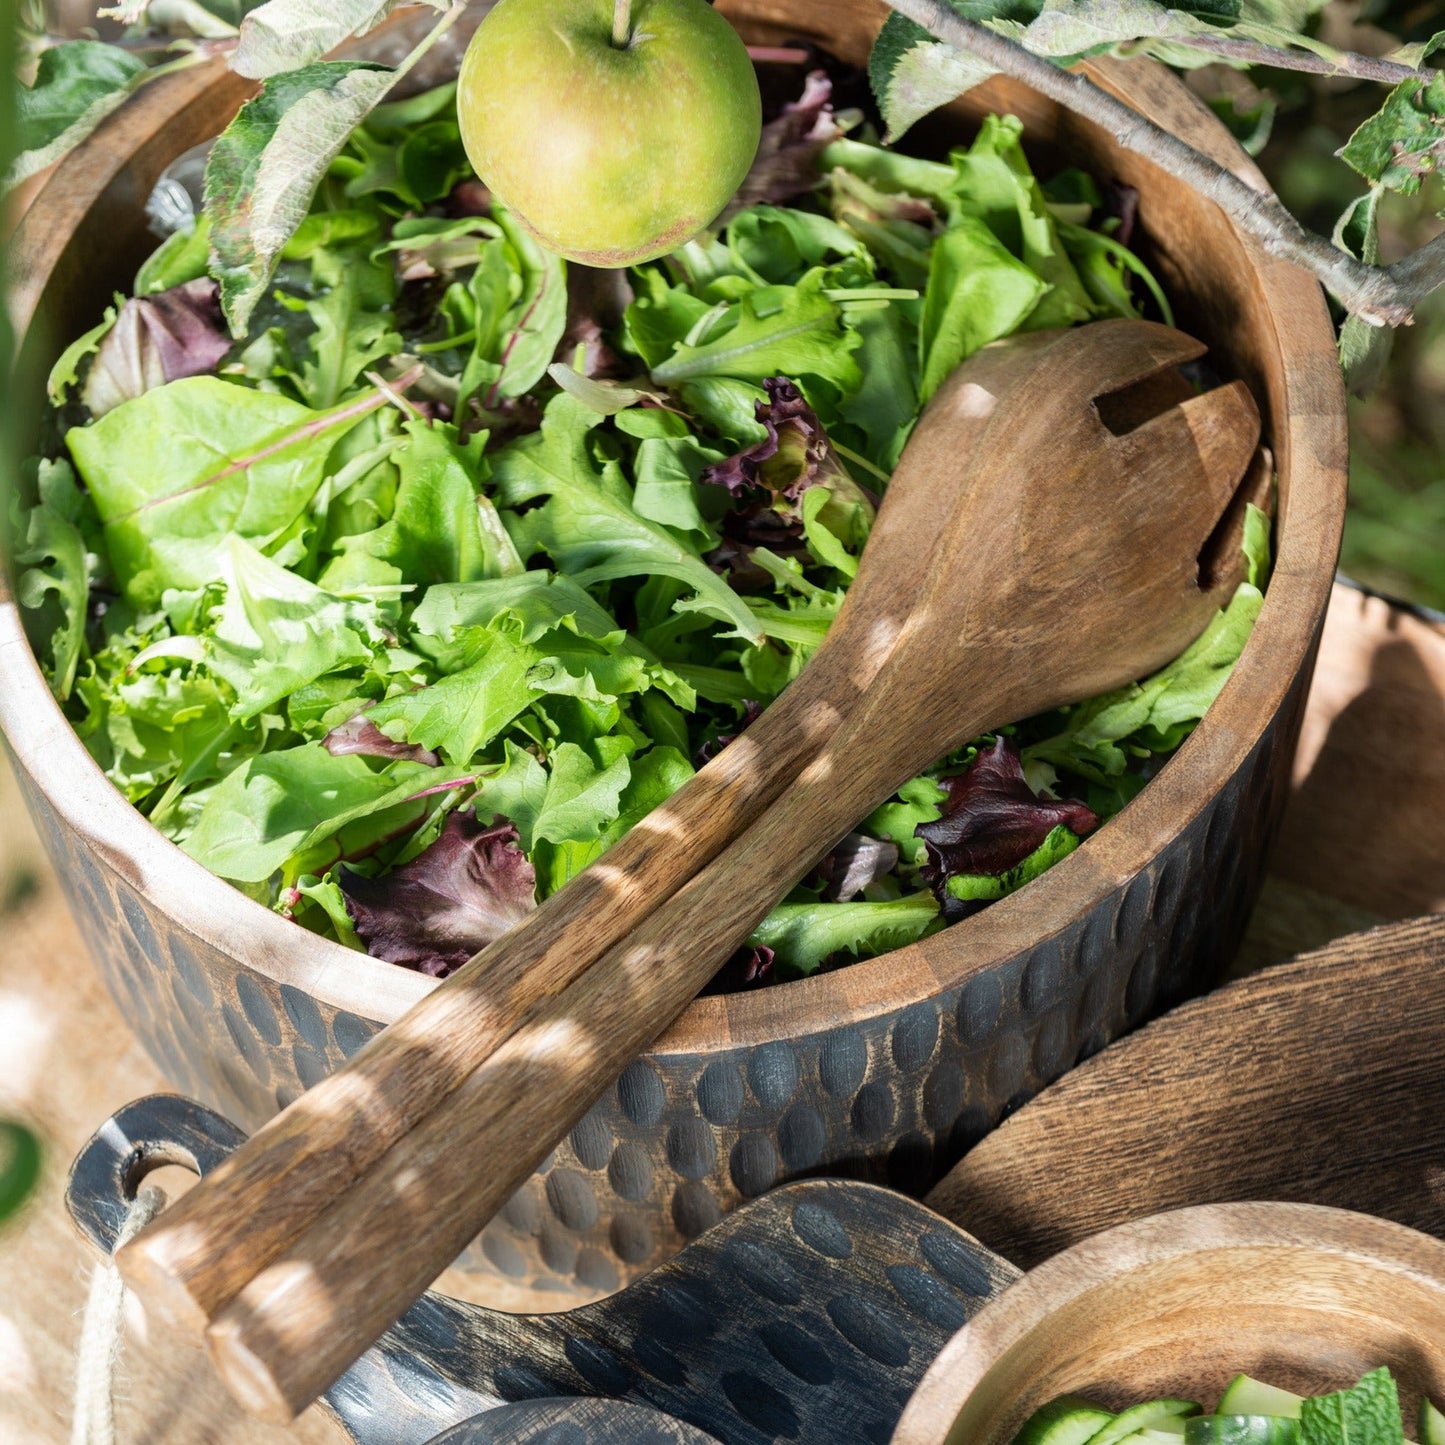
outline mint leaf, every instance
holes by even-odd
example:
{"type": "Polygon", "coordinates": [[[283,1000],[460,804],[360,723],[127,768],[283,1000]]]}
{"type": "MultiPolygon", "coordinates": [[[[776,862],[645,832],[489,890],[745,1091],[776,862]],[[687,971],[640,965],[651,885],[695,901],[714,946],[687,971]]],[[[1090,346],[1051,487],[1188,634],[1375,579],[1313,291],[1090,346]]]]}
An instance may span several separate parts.
{"type": "Polygon", "coordinates": [[[1329,1395],[1305,1398],[1301,1405],[1300,1426],[1304,1445],[1403,1445],[1403,1426],[1397,1387],[1388,1369],[1382,1367],[1367,1374],[1352,1389],[1329,1395]]]}
{"type": "Polygon", "coordinates": [[[318,62],[280,73],[265,81],[260,94],[245,104],[214,144],[205,171],[205,210],[211,223],[213,273],[220,282],[223,307],[234,335],[242,335],[274,272],[280,254],[306,214],[318,183],[357,125],[398,79],[395,71],[382,67],[344,62],[318,62]]]}

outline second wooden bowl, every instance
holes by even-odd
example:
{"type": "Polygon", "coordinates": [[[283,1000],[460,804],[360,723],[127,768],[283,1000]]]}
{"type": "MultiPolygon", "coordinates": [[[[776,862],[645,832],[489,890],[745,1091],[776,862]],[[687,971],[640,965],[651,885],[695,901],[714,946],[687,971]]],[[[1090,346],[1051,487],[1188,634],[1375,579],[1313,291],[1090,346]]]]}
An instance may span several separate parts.
{"type": "Polygon", "coordinates": [[[940,1353],[900,1420],[891,1445],[1009,1445],[1021,1424],[1043,1404],[1063,1394],[1081,1394],[1114,1409],[1158,1397],[1197,1399],[1210,1410],[1233,1375],[1242,1372],[1305,1395],[1349,1387],[1372,1368],[1388,1365],[1399,1384],[1408,1422],[1413,1422],[1420,1395],[1445,1402],[1445,1243],[1400,1225],[1351,1212],[1299,1204],[1243,1203],[1198,1207],[1152,1216],[1097,1235],[1037,1267],[991,1303],[940,1353]]]}

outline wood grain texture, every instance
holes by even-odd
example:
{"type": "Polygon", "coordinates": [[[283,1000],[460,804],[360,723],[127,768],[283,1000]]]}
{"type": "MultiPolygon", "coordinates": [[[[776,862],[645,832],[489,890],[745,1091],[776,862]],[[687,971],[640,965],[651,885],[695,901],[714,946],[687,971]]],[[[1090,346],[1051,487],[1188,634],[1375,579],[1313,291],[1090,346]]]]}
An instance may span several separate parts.
{"type": "Polygon", "coordinates": [[[1438,1400],[1445,1392],[1445,1243],[1398,1225],[1342,1211],[1295,1204],[1207,1205],[1139,1220],[1089,1239],[1036,1269],[990,1304],[939,1356],[906,1410],[890,1445],[1007,1445],[1033,1410],[1062,1394],[1079,1393],[1114,1409],[1160,1396],[1196,1400],[1211,1408],[1233,1375],[1243,1372],[1298,1393],[1320,1393],[1351,1386],[1368,1370],[1386,1364],[1399,1381],[1406,1418],[1413,1421],[1421,1393],[1438,1400]]]}
{"type": "Polygon", "coordinates": [[[929,1196],[929,1204],[1026,1268],[1111,1225],[1177,1206],[1215,1201],[1277,1199],[1337,1205],[1445,1235],[1445,934],[1445,918],[1431,917],[1352,935],[1295,962],[1267,970],[1180,1008],[1074,1070],[981,1142],[929,1196]]]}
{"type": "Polygon", "coordinates": [[[542,1400],[505,1405],[445,1431],[431,1445],[716,1445],[715,1438],[687,1424],[643,1406],[624,1404],[594,1398],[586,1400],[542,1400]]]}
{"type": "MultiPolygon", "coordinates": [[[[1246,377],[1261,401],[1281,471],[1279,567],[1252,643],[1205,724],[1143,796],[1035,888],[924,944],[848,970],[753,994],[699,998],[559,1151],[557,1164],[579,1187],[565,1194],[534,1174],[501,1224],[469,1250],[466,1262],[498,1299],[540,1307],[593,1297],[656,1265],[722,1212],[781,1179],[827,1167],[921,1191],[1005,1110],[1151,1012],[1207,985],[1239,937],[1282,795],[1343,511],[1343,403],[1324,303],[1308,278],[1257,254],[1194,196],[1085,125],[1014,86],[987,85],[919,129],[926,144],[957,143],[987,108],[1017,111],[1041,165],[1073,161],[1142,189],[1141,247],[1169,284],[1188,327],[1212,342],[1225,370],[1246,377]]],[[[16,753],[30,804],[114,996],[170,1079],[254,1128],[347,1058],[430,990],[431,981],[304,933],[215,879],[153,831],[112,789],[54,708],[0,577],[0,720],[16,753]]],[[[142,247],[139,207],[159,165],[216,130],[238,98],[215,73],[210,93],[158,80],[122,109],[41,193],[17,242],[22,327],[43,296],[63,335],[92,323],[136,259],[98,244],[98,236],[127,234],[142,247]],[[76,216],[101,216],[75,240],[76,216]]],[[[884,13],[876,3],[725,0],[724,9],[756,40],[808,33],[858,61],[884,13]]],[[[1255,174],[1221,127],[1162,70],[1104,63],[1093,74],[1230,165],[1255,174]]],[[[36,330],[30,342],[40,360],[56,348],[36,330]]]]}
{"type": "MultiPolygon", "coordinates": [[[[856,823],[909,778],[987,727],[1109,690],[1159,668],[1189,644],[1242,580],[1238,524],[1222,554],[1230,560],[1201,586],[1201,551],[1232,503],[1257,448],[1258,414],[1242,386],[1232,384],[1177,405],[1117,436],[1101,420],[1093,399],[1157,376],[1200,352],[1198,343],[1164,326],[1116,320],[1064,332],[1037,332],[980,352],[947,381],[921,419],[885,496],[877,553],[869,539],[846,609],[818,657],[855,680],[877,674],[851,707],[840,704],[826,742],[789,790],[735,843],[688,882],[696,853],[653,842],[654,913],[615,920],[605,895],[581,917],[581,932],[557,934],[558,964],[517,971],[510,997],[492,992],[492,973],[474,971],[491,957],[508,960],[509,940],[494,945],[394,1027],[406,1041],[391,1050],[386,1073],[368,1067],[399,1035],[391,1031],[264,1129],[234,1156],[252,1165],[242,1190],[213,1175],[118,1253],[123,1273],[144,1292],[169,1251],[183,1246],[190,1279],[223,1279],[233,1291],[207,1333],[214,1360],[240,1401],[268,1418],[288,1418],[320,1394],[490,1218],[613,1081],[696,994],[769,910],[856,823]],[[448,1063],[466,1064],[472,1076],[403,1137],[388,1139],[385,1115],[420,1118],[423,1104],[407,1094],[411,1081],[429,1079],[443,1032],[448,1063]],[[286,1221],[282,1186],[293,1179],[317,1220],[278,1253],[272,1245],[286,1221]],[[375,1166],[358,1177],[351,1163],[362,1151],[337,1146],[338,1125],[364,1124],[375,1166]],[[326,1183],[334,1198],[323,1215],[313,1204],[326,1183]],[[481,1030],[474,1026],[470,1002],[486,999],[481,1030]],[[601,943],[631,932],[593,965],[601,943]]],[[[788,690],[771,711],[774,720],[795,718],[796,701],[816,713],[808,689],[788,690]]],[[[610,856],[594,866],[604,881],[621,866],[610,856]]]]}

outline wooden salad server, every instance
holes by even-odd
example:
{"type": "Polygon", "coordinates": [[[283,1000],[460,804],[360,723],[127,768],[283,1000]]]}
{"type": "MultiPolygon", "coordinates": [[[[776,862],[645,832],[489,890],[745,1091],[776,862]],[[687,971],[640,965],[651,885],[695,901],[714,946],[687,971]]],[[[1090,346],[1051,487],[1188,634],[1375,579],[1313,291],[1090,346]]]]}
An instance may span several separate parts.
{"type": "Polygon", "coordinates": [[[1012,339],[980,352],[950,377],[921,420],[897,470],[835,632],[794,686],[741,741],[754,744],[727,772],[728,821],[708,820],[708,844],[680,846],[665,830],[688,812],[687,793],[716,798],[719,784],[703,770],[625,856],[616,847],[592,869],[588,908],[565,905],[580,879],[486,952],[254,1138],[118,1256],[141,1292],[157,1277],[180,1277],[205,1314],[213,1359],[239,1400],[259,1413],[288,1419],[336,1377],[461,1249],[636,1054],[663,1030],[769,910],[857,821],[935,759],[985,729],[1127,683],[1177,656],[1231,594],[1241,576],[1242,479],[1258,443],[1259,417],[1242,383],[1191,396],[1172,368],[1202,353],[1199,343],[1154,323],[1118,321],[1012,339]],[[827,719],[779,765],[765,751],[818,707],[827,719]],[[657,881],[644,897],[631,866],[657,881]]]}

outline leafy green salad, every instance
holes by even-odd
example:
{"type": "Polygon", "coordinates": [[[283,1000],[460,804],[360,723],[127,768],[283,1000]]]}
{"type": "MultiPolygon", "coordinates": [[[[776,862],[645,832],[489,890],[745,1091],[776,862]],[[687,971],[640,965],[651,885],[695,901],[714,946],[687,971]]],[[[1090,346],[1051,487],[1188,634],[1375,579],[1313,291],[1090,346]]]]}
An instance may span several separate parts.
{"type": "MultiPolygon", "coordinates": [[[[819,73],[767,124],[755,167],[717,230],[630,272],[594,272],[550,256],[470,177],[448,87],[378,107],[332,165],[243,337],[223,329],[209,238],[246,182],[244,155],[212,154],[204,212],[162,244],[99,326],[66,350],[50,377],[51,414],[10,519],[19,600],[54,693],[97,763],[159,830],[219,876],[305,927],[394,962],[441,976],[509,928],[680,786],[797,677],[840,607],[882,495],[920,409],[951,370],[980,346],[1018,331],[1170,309],[1129,243],[1135,197],[1071,170],[1041,186],[1022,153],[1018,120],[990,116],[974,142],[943,160],[916,159],[873,143],[819,73]]],[[[860,826],[759,928],[719,986],[802,975],[910,942],[1030,881],[1126,803],[1204,714],[1249,635],[1268,568],[1269,521],[1252,512],[1245,540],[1250,578],[1189,651],[1160,673],[1116,694],[983,737],[911,782],[860,826]]]]}
{"type": "MultiPolygon", "coordinates": [[[[1078,1396],[1061,1397],[1036,1410],[1015,1437],[1012,1445],[1407,1445],[1398,1387],[1388,1367],[1371,1370],[1351,1388],[1318,1396],[1301,1396],[1241,1374],[1225,1390],[1214,1413],[1205,1414],[1198,1403],[1182,1399],[1158,1399],[1138,1404],[1116,1414],[1078,1396]]],[[[1418,1445],[1445,1445],[1445,1417],[1427,1398],[1421,1397],[1418,1412],[1418,1445]]]]}

